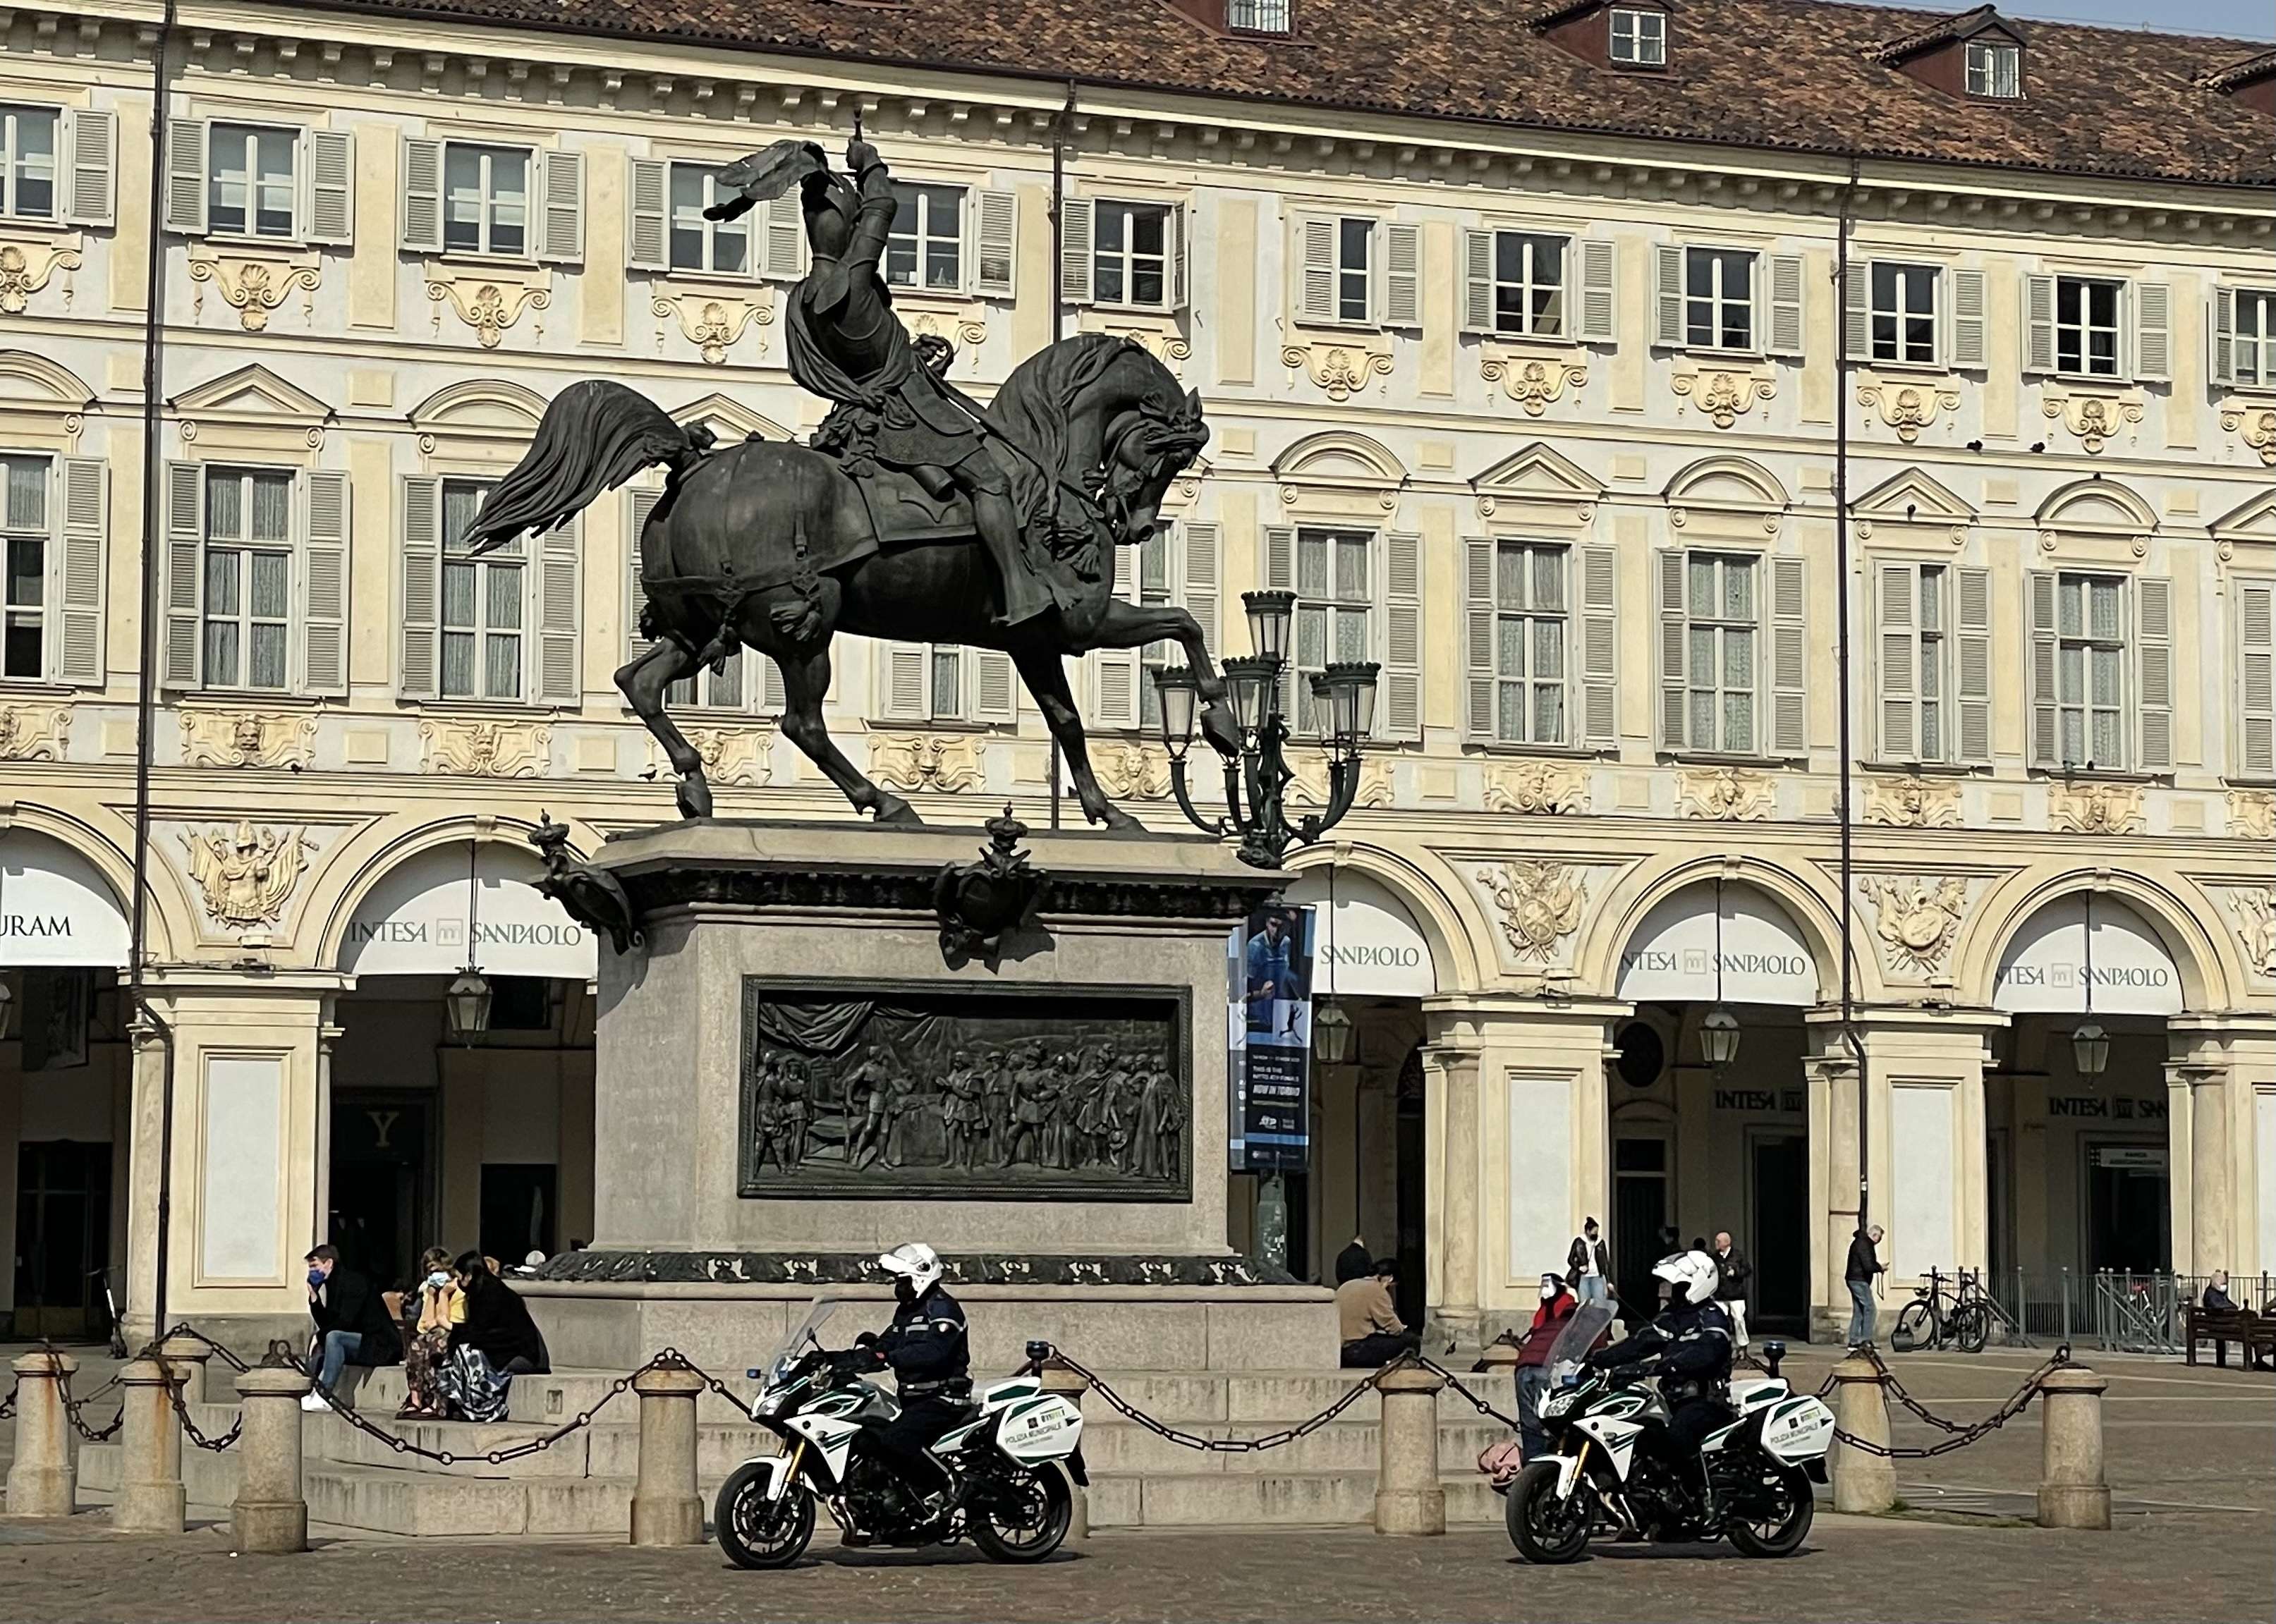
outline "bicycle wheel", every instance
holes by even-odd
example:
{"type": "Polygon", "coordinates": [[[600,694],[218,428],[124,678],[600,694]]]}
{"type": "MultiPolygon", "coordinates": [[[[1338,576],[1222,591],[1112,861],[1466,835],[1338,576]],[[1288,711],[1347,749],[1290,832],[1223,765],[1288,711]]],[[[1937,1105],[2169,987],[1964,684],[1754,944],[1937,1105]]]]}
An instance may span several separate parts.
{"type": "Polygon", "coordinates": [[[1963,1353],[1975,1354],[1983,1352],[1987,1345],[1990,1330],[1990,1316],[1987,1307],[1980,1301],[1969,1301],[1956,1308],[1948,1324],[1949,1338],[1963,1353]]]}
{"type": "Polygon", "coordinates": [[[1926,1301],[1916,1301],[1908,1304],[1900,1311],[1890,1337],[1890,1350],[1898,1353],[1915,1351],[1931,1346],[1936,1339],[1936,1322],[1926,1301]]]}

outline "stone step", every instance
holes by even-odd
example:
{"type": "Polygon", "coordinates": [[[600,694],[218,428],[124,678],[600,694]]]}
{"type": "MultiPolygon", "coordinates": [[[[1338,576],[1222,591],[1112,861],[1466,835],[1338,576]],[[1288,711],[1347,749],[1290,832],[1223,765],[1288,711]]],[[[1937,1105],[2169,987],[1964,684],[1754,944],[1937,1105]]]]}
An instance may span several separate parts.
{"type": "MultiPolygon", "coordinates": [[[[1175,1473],[1094,1476],[1089,1498],[1089,1522],[1096,1528],[1367,1524],[1373,1517],[1375,1480],[1373,1473],[1284,1471],[1274,1473],[1175,1473]]],[[[1496,1523],[1502,1520],[1504,1504],[1485,1478],[1473,1471],[1441,1474],[1450,1524],[1496,1523]]]]}

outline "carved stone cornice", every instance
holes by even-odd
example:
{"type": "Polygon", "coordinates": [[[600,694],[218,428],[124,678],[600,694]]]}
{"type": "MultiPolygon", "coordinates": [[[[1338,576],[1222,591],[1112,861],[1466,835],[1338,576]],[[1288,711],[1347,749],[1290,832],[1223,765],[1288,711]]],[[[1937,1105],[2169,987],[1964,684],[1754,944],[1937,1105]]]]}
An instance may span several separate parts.
{"type": "Polygon", "coordinates": [[[1877,914],[1876,935],[1882,946],[1885,965],[1890,972],[1929,978],[1942,972],[1968,907],[1968,884],[1964,878],[1946,876],[1878,879],[1867,877],[1857,881],[1859,892],[1874,905],[1877,914]]]}
{"type": "Polygon", "coordinates": [[[1701,412],[1718,429],[1729,429],[1757,403],[1776,398],[1776,381],[1768,364],[1734,364],[1691,363],[1687,370],[1680,361],[1669,383],[1673,392],[1701,412]]]}
{"type": "MultiPolygon", "coordinates": [[[[321,258],[314,253],[298,254],[270,252],[238,252],[201,244],[193,249],[187,269],[193,284],[212,284],[230,307],[237,310],[241,329],[248,333],[266,330],[269,315],[295,292],[301,292],[304,316],[312,310],[312,292],[321,285],[321,258]]],[[[201,314],[202,292],[197,294],[193,315],[201,314]]]]}
{"type": "MultiPolygon", "coordinates": [[[[626,1250],[584,1248],[559,1253],[536,1271],[542,1280],[595,1283],[704,1283],[736,1286],[785,1283],[795,1285],[883,1284],[886,1279],[873,1253],[626,1250]]],[[[1298,1284],[1291,1274],[1268,1263],[1240,1256],[1214,1257],[1163,1255],[1047,1255],[990,1253],[941,1256],[944,1278],[959,1287],[1060,1286],[1277,1286],[1298,1284]]]]}
{"type": "Polygon", "coordinates": [[[316,722],[315,716],[305,712],[197,708],[185,703],[178,710],[184,763],[187,765],[305,770],[312,763],[316,722]]]}
{"type": "Polygon", "coordinates": [[[550,729],[546,724],[483,719],[457,720],[428,717],[419,724],[422,747],[421,770],[428,773],[504,778],[542,777],[550,763],[550,729]]]}
{"type": "Polygon", "coordinates": [[[1489,811],[1526,816],[1586,813],[1589,803],[1589,771],[1582,763],[1534,760],[1491,763],[1487,769],[1483,801],[1489,811]]]}
{"type": "Polygon", "coordinates": [[[2073,785],[2055,785],[2050,792],[2050,814],[2052,828],[2060,832],[2095,834],[2127,834],[2141,832],[2143,827],[2143,791],[2140,785],[2092,783],[2073,785]]]}
{"type": "Polygon", "coordinates": [[[735,292],[698,289],[672,289],[667,285],[651,299],[651,314],[660,319],[675,321],[686,339],[695,346],[704,364],[723,366],[728,353],[749,327],[770,325],[774,318],[772,288],[763,286],[735,292]]]}
{"type": "Polygon", "coordinates": [[[2276,839],[2276,792],[2259,790],[2231,790],[2227,795],[2228,832],[2231,838],[2266,841],[2276,839]]]}
{"type": "Polygon", "coordinates": [[[1957,386],[1943,379],[1884,378],[1869,373],[1856,389],[1857,404],[1875,411],[1904,444],[1916,444],[1922,430],[1932,425],[1939,414],[1956,412],[1961,398],[1957,386]]]}
{"type": "MultiPolygon", "coordinates": [[[[1330,772],[1325,755],[1308,751],[1287,761],[1292,778],[1286,789],[1286,798],[1290,803],[1325,808],[1329,802],[1330,772]]],[[[1353,808],[1387,808],[1395,805],[1395,793],[1390,763],[1370,756],[1362,758],[1358,785],[1352,802],[1353,808]]]]}
{"type": "MultiPolygon", "coordinates": [[[[42,291],[57,270],[72,271],[81,266],[81,255],[77,247],[51,242],[0,242],[0,314],[18,315],[27,310],[30,295],[42,291]]],[[[69,300],[69,285],[66,279],[66,303],[69,300]]]]}
{"type": "Polygon", "coordinates": [[[1174,373],[1192,356],[1191,343],[1179,317],[1170,313],[1156,313],[1092,307],[1082,309],[1077,322],[1081,331],[1109,334],[1137,344],[1174,373]]]}
{"type": "Polygon", "coordinates": [[[1089,744],[1092,764],[1100,786],[1114,800],[1163,800],[1171,793],[1171,778],[1166,754],[1128,740],[1095,740],[1089,744]]]}
{"type": "Polygon", "coordinates": [[[2237,433],[2247,448],[2257,453],[2263,465],[2276,466],[2276,401],[2245,400],[2224,404],[2219,416],[2223,431],[2237,433]]]}
{"type": "Polygon", "coordinates": [[[1961,786],[1957,780],[1931,779],[1916,774],[1897,778],[1868,780],[1863,821],[1868,823],[1902,828],[1940,828],[1958,826],[1961,821],[1961,786]]]}
{"type": "Polygon", "coordinates": [[[2045,418],[2057,421],[2078,440],[2088,454],[2098,454],[2111,439],[2144,421],[2146,400],[2139,389],[2117,390],[2083,388],[2049,383],[2043,389],[2042,411],[2045,418]]]}
{"type": "Polygon", "coordinates": [[[1568,388],[1576,392],[1587,383],[1589,372],[1586,356],[1559,349],[1514,344],[1489,337],[1481,341],[1480,375],[1485,382],[1500,383],[1505,393],[1529,416],[1543,416],[1548,405],[1560,398],[1568,388]]]}
{"type": "Polygon", "coordinates": [[[2263,980],[2276,980],[2276,890],[2267,886],[2231,888],[2227,894],[2238,938],[2250,975],[2263,980]]]}
{"type": "MultiPolygon", "coordinates": [[[[526,310],[542,312],[550,307],[551,272],[542,268],[472,267],[436,261],[426,267],[426,292],[435,308],[434,327],[440,333],[442,307],[446,304],[475,335],[482,348],[497,348],[504,333],[513,327],[526,310]]],[[[542,338],[542,325],[538,323],[536,330],[542,338]]]]}
{"type": "Polygon", "coordinates": [[[1283,345],[1279,357],[1284,367],[1302,372],[1333,401],[1342,402],[1362,391],[1373,379],[1389,376],[1393,363],[1388,338],[1381,334],[1356,334],[1346,336],[1318,336],[1283,345]]]}
{"type": "Polygon", "coordinates": [[[249,929],[277,922],[308,864],[303,829],[291,829],[282,833],[275,827],[242,819],[232,831],[225,827],[192,828],[180,832],[187,870],[207,917],[216,925],[249,929]]]}
{"type": "Polygon", "coordinates": [[[913,338],[931,336],[945,338],[960,352],[973,350],[984,344],[988,334],[987,308],[981,301],[903,288],[894,294],[894,305],[913,338]]]}
{"type": "MultiPolygon", "coordinates": [[[[876,866],[824,869],[758,867],[709,868],[689,865],[615,869],[643,922],[661,909],[681,906],[805,909],[820,908],[905,913],[929,924],[935,919],[938,868],[876,866]]],[[[1277,894],[1287,877],[1260,873],[1255,881],[1231,879],[1201,884],[1054,872],[1048,877],[1036,910],[1038,917],[1197,919],[1239,921],[1277,894]]]]}
{"type": "Polygon", "coordinates": [[[1719,821],[1770,821],[1776,814],[1775,783],[1768,774],[1748,769],[1719,766],[1681,769],[1678,775],[1679,803],[1686,817],[1719,821]]]}
{"type": "Polygon", "coordinates": [[[1519,965],[1545,966],[1558,959],[1560,943],[1578,930],[1587,897],[1587,873],[1582,869],[1555,861],[1517,861],[1477,869],[1474,879],[1497,911],[1495,924],[1510,955],[1519,965]]]}
{"type": "Polygon", "coordinates": [[[72,709],[66,703],[45,704],[0,704],[0,760],[21,762],[41,761],[57,762],[64,761],[72,709]]]}
{"type": "MultiPolygon", "coordinates": [[[[682,726],[681,732],[701,758],[706,778],[717,786],[757,786],[770,783],[771,770],[770,747],[773,734],[772,728],[682,726]]],[[[652,746],[652,753],[665,771],[670,770],[660,746],[652,746]]]]}
{"type": "Polygon", "coordinates": [[[871,736],[869,773],[876,781],[896,791],[954,794],[984,787],[985,777],[977,740],[971,735],[883,734],[871,736]]]}

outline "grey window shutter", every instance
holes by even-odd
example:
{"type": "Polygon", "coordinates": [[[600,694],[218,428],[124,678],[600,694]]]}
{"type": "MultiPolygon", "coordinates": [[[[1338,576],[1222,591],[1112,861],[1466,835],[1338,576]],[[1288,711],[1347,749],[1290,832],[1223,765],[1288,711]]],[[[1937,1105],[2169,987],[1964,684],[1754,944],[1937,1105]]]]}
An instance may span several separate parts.
{"type": "Polygon", "coordinates": [[[1918,759],[1916,672],[1918,661],[1917,626],[1915,604],[1918,578],[1917,566],[1908,563],[1882,563],[1876,567],[1877,667],[1876,687],[1880,698],[1880,757],[1898,763],[1918,759]]]}
{"type": "Polygon", "coordinates": [[[549,262],[573,262],[582,261],[584,252],[583,154],[571,151],[553,150],[537,153],[536,172],[539,209],[536,235],[537,258],[549,262]]]}
{"type": "Polygon", "coordinates": [[[105,227],[114,223],[117,155],[117,119],[114,112],[103,110],[69,110],[64,113],[63,135],[68,180],[63,191],[62,216],[67,224],[105,227]]]}
{"type": "Polygon", "coordinates": [[[1464,539],[1464,597],[1466,696],[1465,732],[1469,740],[1490,742],[1497,738],[1496,595],[1494,579],[1496,544],[1491,538],[1475,537],[1464,539]]]}
{"type": "Polygon", "coordinates": [[[1681,347],[1685,335],[1683,283],[1685,255],[1680,245],[1656,244],[1654,252],[1655,342],[1661,346],[1681,347]]]}
{"type": "Polygon", "coordinates": [[[1393,532],[1386,536],[1384,602],[1385,624],[1383,686],[1383,736],[1400,741],[1418,741],[1422,737],[1422,538],[1418,534],[1393,532]]]}
{"type": "Polygon", "coordinates": [[[1011,299],[1014,295],[1017,251],[1017,196],[1009,190],[991,189],[975,193],[975,251],[972,256],[972,291],[978,294],[1011,299]]]}
{"type": "Polygon", "coordinates": [[[2240,770],[2243,777],[2264,779],[2276,777],[2276,581],[2245,580],[2238,581],[2238,619],[2240,728],[2240,770]]]}
{"type": "Polygon", "coordinates": [[[1467,230],[1463,232],[1464,284],[1462,325],[1465,331],[1489,332],[1494,329],[1493,268],[1495,232],[1483,230],[1467,230]]]}
{"type": "Polygon", "coordinates": [[[1655,554],[1656,598],[1659,629],[1658,659],[1660,695],[1660,741],[1665,747],[1680,750],[1686,747],[1688,735],[1686,574],[1686,557],[1680,550],[1661,550],[1655,554]]]}
{"type": "Polygon", "coordinates": [[[538,537],[538,661],[537,697],[542,702],[575,708],[583,698],[580,656],[581,584],[580,556],[581,515],[577,515],[538,537]]]}
{"type": "Polygon", "coordinates": [[[2052,276],[2027,275],[2024,285],[2024,313],[2026,338],[2023,370],[2031,373],[2052,373],[2055,368],[2054,322],[2054,279],[2052,276]]]}
{"type": "Polygon", "coordinates": [[[764,272],[769,278],[795,281],[805,272],[805,232],[798,191],[793,190],[770,201],[766,205],[764,231],[764,272]]]}
{"type": "Polygon", "coordinates": [[[1396,328],[1413,328],[1420,326],[1420,227],[1413,224],[1392,224],[1384,226],[1384,270],[1381,315],[1384,324],[1396,328]]]}
{"type": "Polygon", "coordinates": [[[1971,764],[1989,764],[1992,758],[1992,596],[1990,570],[1979,567],[1957,568],[1956,679],[1960,760],[1971,764]]]}
{"type": "Polygon", "coordinates": [[[1578,337],[1585,342],[1611,343],[1616,339],[1617,275],[1615,245],[1608,240],[1583,239],[1577,244],[1581,292],[1578,337]]]}
{"type": "Polygon", "coordinates": [[[400,246],[404,251],[437,253],[442,249],[442,186],[443,142],[436,140],[406,137],[401,146],[400,246]]]}
{"type": "Polygon", "coordinates": [[[440,480],[430,476],[406,475],[400,483],[403,581],[399,690],[406,698],[434,698],[438,690],[441,548],[440,480]]]}
{"type": "Polygon", "coordinates": [[[1771,558],[1771,749],[1777,754],[1794,756],[1804,755],[1809,749],[1807,691],[1808,665],[1806,565],[1803,558],[1779,557],[1771,558]]]}
{"type": "Polygon", "coordinates": [[[1183,605],[1199,626],[1203,642],[1213,656],[1221,656],[1218,629],[1220,594],[1221,527],[1216,521],[1187,523],[1180,526],[1178,534],[1183,544],[1183,605]]]}
{"type": "Polygon", "coordinates": [[[2133,376],[2141,381],[2166,381],[2171,373],[2171,285],[2162,282],[2143,282],[2133,285],[2131,291],[2135,316],[2135,330],[2133,376]]]}
{"type": "Polygon", "coordinates": [[[2058,634],[2057,627],[2057,576],[2052,572],[2030,572],[2028,581],[2030,644],[2031,765],[2042,768],[2060,767],[2057,700],[2058,634]]]}
{"type": "Polygon", "coordinates": [[[2165,577],[2140,577],[2136,585],[2137,634],[2136,679],[2138,687],[2136,767],[2145,771],[2166,771],[2174,767],[2171,581],[2165,577]]]}
{"type": "Polygon", "coordinates": [[[207,229],[208,125],[203,119],[169,118],[166,125],[164,229],[169,232],[201,236],[207,229]]]}
{"type": "Polygon", "coordinates": [[[99,686],[105,677],[104,570],[108,538],[107,465],[95,459],[64,459],[60,464],[62,521],[59,564],[59,631],[50,639],[55,679],[65,684],[99,686]]]}
{"type": "Polygon", "coordinates": [[[627,488],[626,550],[626,568],[624,621],[628,662],[640,659],[653,645],[653,641],[644,635],[641,624],[646,607],[641,540],[649,517],[663,495],[656,489],[627,488]]]}
{"type": "Polygon", "coordinates": [[[1803,294],[1803,262],[1800,255],[1775,254],[1767,256],[1768,315],[1766,352],[1783,356],[1800,356],[1804,350],[1803,294]]]}
{"type": "Polygon", "coordinates": [[[667,225],[668,165],[661,160],[633,158],[629,161],[628,239],[627,262],[632,269],[658,271],[669,269],[667,225]]]}
{"type": "Polygon", "coordinates": [[[1188,247],[1187,211],[1184,205],[1170,209],[1165,228],[1170,236],[1172,274],[1169,293],[1171,309],[1184,309],[1188,302],[1188,247]]]}
{"type": "Polygon", "coordinates": [[[1263,568],[1263,588],[1268,590],[1294,590],[1294,555],[1295,531],[1292,527],[1266,527],[1264,530],[1263,568]]]}
{"type": "Polygon", "coordinates": [[[1067,197],[1060,201],[1060,273],[1062,295],[1066,303],[1081,304],[1091,301],[1093,288],[1094,202],[1091,199],[1067,197]]]}
{"type": "Polygon", "coordinates": [[[755,650],[747,650],[747,662],[755,665],[760,672],[758,704],[761,714],[779,715],[787,708],[786,687],[781,668],[773,658],[755,650]]]}
{"type": "Polygon", "coordinates": [[[1298,219],[1297,227],[1301,277],[1299,307],[1302,320],[1326,322],[1336,319],[1335,300],[1337,225],[1333,219],[1309,216],[1298,219]]]}
{"type": "Polygon", "coordinates": [[[201,630],[205,489],[202,467],[198,464],[173,462],[165,467],[165,639],[162,673],[166,687],[195,687],[201,679],[201,630]]]}
{"type": "Polygon", "coordinates": [[[1610,546],[1587,545],[1577,549],[1580,574],[1580,741],[1594,748],[1613,748],[1618,745],[1617,698],[1618,634],[1617,613],[1619,568],[1617,550],[1610,546]]]}
{"type": "Polygon", "coordinates": [[[1843,341],[1847,357],[1854,360],[1871,360],[1870,315],[1871,265],[1868,260],[1856,260],[1849,265],[1843,286],[1843,341]]]}
{"type": "Polygon", "coordinates": [[[1950,273],[1952,317],[1948,351],[1949,364],[1959,368],[1981,369],[1986,363],[1987,350],[1985,329],[1986,294],[1984,272],[1979,269],[1956,269],[1950,273]]]}
{"type": "Polygon", "coordinates": [[[347,246],[352,242],[353,216],[354,140],[353,132],[319,130],[308,132],[305,141],[307,186],[305,238],[311,243],[330,246],[347,246]]]}
{"type": "Polygon", "coordinates": [[[301,611],[302,691],[314,695],[343,695],[347,690],[347,649],[350,508],[347,476],[342,472],[317,470],[305,475],[302,527],[301,611]]]}
{"type": "Polygon", "coordinates": [[[990,649],[968,649],[973,679],[971,710],[973,719],[983,722],[1008,724],[1016,721],[1017,693],[1013,664],[1009,654],[990,649]]]}
{"type": "Polygon", "coordinates": [[[2234,382],[2235,289],[2218,286],[2213,292],[2213,317],[2211,329],[2210,369],[2212,382],[2227,385],[2234,382]]]}
{"type": "MultiPolygon", "coordinates": [[[[1091,716],[1096,726],[1131,730],[1141,725],[1141,649],[1101,648],[1084,656],[1091,716]]],[[[1137,577],[1140,563],[1139,550],[1117,549],[1114,596],[1133,606],[1140,602],[1141,588],[1137,577]]]]}
{"type": "Polygon", "coordinates": [[[879,670],[882,690],[876,708],[881,720],[918,722],[930,720],[929,679],[931,652],[929,644],[885,641],[880,645],[879,670]]]}

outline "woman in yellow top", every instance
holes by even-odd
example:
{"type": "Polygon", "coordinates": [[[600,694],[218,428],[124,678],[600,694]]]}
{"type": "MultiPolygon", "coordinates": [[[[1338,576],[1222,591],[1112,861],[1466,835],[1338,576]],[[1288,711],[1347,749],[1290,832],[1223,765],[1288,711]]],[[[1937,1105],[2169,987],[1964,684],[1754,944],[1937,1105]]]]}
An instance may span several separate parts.
{"type": "Polygon", "coordinates": [[[466,1322],[466,1298],[452,1272],[450,1255],[442,1248],[430,1248],[421,1256],[421,1277],[414,1287],[406,1314],[415,1303],[415,1317],[405,1342],[405,1362],[408,1392],[398,1419],[444,1419],[449,1417],[440,1385],[441,1366],[447,1355],[451,1328],[466,1322]]]}

